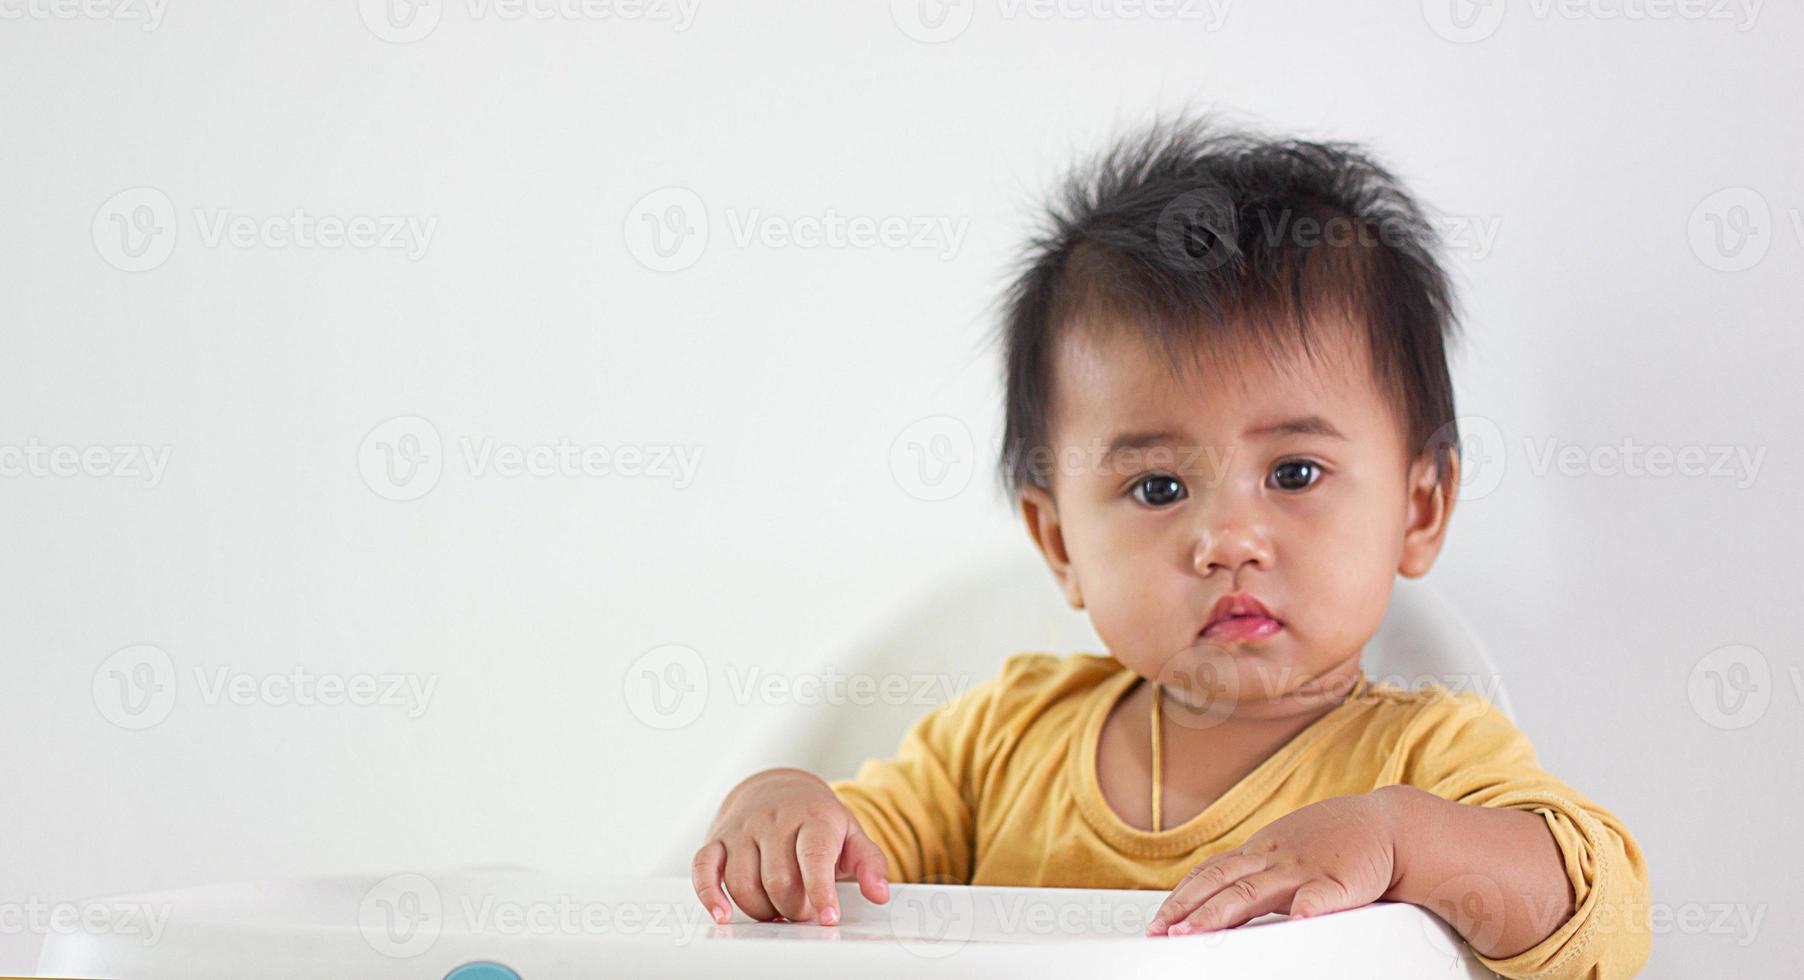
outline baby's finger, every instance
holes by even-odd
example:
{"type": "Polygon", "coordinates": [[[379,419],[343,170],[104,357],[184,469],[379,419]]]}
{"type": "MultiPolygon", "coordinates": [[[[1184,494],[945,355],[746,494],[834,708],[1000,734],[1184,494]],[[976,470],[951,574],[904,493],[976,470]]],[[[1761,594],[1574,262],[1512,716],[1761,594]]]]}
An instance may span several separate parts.
{"type": "Polygon", "coordinates": [[[761,866],[758,845],[749,838],[728,843],[725,883],[734,903],[749,916],[761,922],[776,918],[778,914],[765,891],[761,879],[761,866]]]}
{"type": "Polygon", "coordinates": [[[1149,923],[1146,935],[1151,936],[1166,934],[1168,926],[1182,919],[1223,888],[1246,875],[1263,870],[1268,862],[1263,855],[1251,855],[1236,851],[1209,858],[1192,869],[1160,906],[1149,923]]]}
{"type": "Polygon", "coordinates": [[[1289,909],[1289,915],[1295,918],[1303,918],[1340,911],[1354,907],[1354,903],[1344,887],[1330,880],[1314,879],[1303,884],[1297,888],[1289,909]]]}
{"type": "Polygon", "coordinates": [[[1193,931],[1204,931],[1238,926],[1256,917],[1287,907],[1298,885],[1293,872],[1262,871],[1236,880],[1216,893],[1186,917],[1170,927],[1170,935],[1180,935],[1193,931]]]}
{"type": "Polygon", "coordinates": [[[692,884],[696,894],[715,921],[724,924],[730,917],[730,907],[721,886],[727,853],[725,844],[718,840],[708,842],[698,850],[692,861],[692,884]]]}
{"type": "Polygon", "coordinates": [[[859,882],[861,892],[867,900],[880,905],[888,901],[887,859],[880,848],[854,822],[849,829],[839,860],[839,868],[844,872],[853,874],[859,882]]]}
{"type": "Polygon", "coordinates": [[[761,879],[766,893],[778,913],[792,922],[806,922],[813,914],[808,902],[796,857],[796,835],[792,832],[760,842],[761,879]]]}
{"type": "Polygon", "coordinates": [[[834,873],[834,867],[841,850],[842,833],[830,823],[817,820],[804,824],[797,833],[795,852],[801,875],[804,892],[821,925],[828,926],[836,924],[839,919],[834,873]]]}

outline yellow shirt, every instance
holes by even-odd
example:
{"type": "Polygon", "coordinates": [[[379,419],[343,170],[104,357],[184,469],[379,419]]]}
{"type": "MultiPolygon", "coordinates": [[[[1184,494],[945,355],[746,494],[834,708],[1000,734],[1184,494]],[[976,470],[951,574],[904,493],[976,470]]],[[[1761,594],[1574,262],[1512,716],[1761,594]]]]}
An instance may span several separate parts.
{"type": "Polygon", "coordinates": [[[1307,728],[1195,817],[1159,833],[1128,826],[1104,801],[1095,771],[1099,736],[1106,714],[1139,677],[1109,656],[1024,653],[1008,658],[1001,672],[923,717],[909,729],[895,758],[865,760],[856,776],[829,784],[886,856],[892,881],[1171,890],[1189,869],[1215,853],[1238,848],[1257,829],[1311,802],[1405,783],[1466,804],[1523,809],[1543,815],[1562,853],[1578,911],[1542,943],[1506,960],[1479,959],[1505,977],[1629,977],[1646,962],[1650,944],[1647,876],[1642,853],[1618,819],[1540,768],[1528,738],[1498,711],[1478,696],[1433,688],[1413,692],[1361,680],[1351,697],[1307,728]]]}

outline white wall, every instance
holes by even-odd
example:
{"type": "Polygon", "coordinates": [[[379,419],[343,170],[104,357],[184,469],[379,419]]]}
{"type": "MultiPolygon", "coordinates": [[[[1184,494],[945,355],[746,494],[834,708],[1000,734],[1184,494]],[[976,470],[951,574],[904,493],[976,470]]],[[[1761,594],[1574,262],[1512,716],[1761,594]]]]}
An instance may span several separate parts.
{"type": "MultiPolygon", "coordinates": [[[[801,707],[711,698],[701,718],[671,733],[638,722],[622,693],[628,663],[665,643],[691,646],[716,669],[817,673],[836,644],[972,549],[1025,537],[988,487],[999,413],[989,309],[1037,197],[1067,162],[1158,107],[1215,106],[1267,127],[1368,142],[1455,224],[1472,342],[1456,363],[1461,409],[1504,463],[1461,508],[1434,580],[1485,634],[1546,764],[1621,813],[1649,852],[1656,901],[1678,920],[1656,941],[1653,976],[1773,975],[1798,955],[1797,749],[1804,718],[1799,402],[1804,116],[1796,111],[1804,12],[1775,3],[1727,22],[1654,5],[1654,19],[1613,15],[1620,4],[1515,5],[1463,34],[1437,5],[1196,3],[1197,17],[1034,18],[1005,0],[960,0],[943,43],[925,43],[913,4],[699,4],[689,22],[505,18],[493,4],[448,3],[413,44],[384,41],[351,3],[251,4],[188,0],[65,19],[51,0],[3,0],[0,27],[0,447],[147,447],[171,453],[162,479],[24,474],[0,478],[1,907],[219,880],[506,861],[553,869],[645,870],[678,809],[712,808],[724,781],[715,753],[801,707]],[[477,477],[461,458],[463,441],[683,448],[702,457],[687,487],[665,477],[477,477]],[[290,220],[296,207],[314,216],[410,217],[433,228],[422,258],[388,248],[239,246],[208,238],[221,214],[290,220]],[[383,674],[435,685],[423,711],[209,698],[218,670],[261,680],[299,667],[317,675],[383,674]],[[743,218],[823,216],[923,219],[965,229],[955,249],[779,247],[735,237],[743,218]],[[1610,476],[1607,460],[1536,475],[1533,453],[1554,447],[1733,447],[1764,455],[1756,476],[1610,476]],[[393,416],[421,416],[443,440],[444,472],[420,500],[384,500],[360,474],[367,433],[393,416]],[[899,433],[930,416],[953,416],[979,447],[968,489],[940,502],[905,493],[890,460],[899,433]],[[711,222],[704,252],[680,272],[648,269],[644,195],[668,186],[693,189],[711,222]],[[107,658],[138,643],[159,647],[167,700],[130,715],[107,658]],[[175,225],[169,257],[125,255],[114,215],[175,225]],[[1717,676],[1758,688],[1736,714],[1712,707],[1717,676]],[[1716,931],[1718,906],[1764,916],[1757,930],[1716,931]],[[1745,248],[1711,238],[1725,220],[1745,248]]],[[[0,941],[0,972],[31,970],[40,936],[13,917],[0,941]]]]}

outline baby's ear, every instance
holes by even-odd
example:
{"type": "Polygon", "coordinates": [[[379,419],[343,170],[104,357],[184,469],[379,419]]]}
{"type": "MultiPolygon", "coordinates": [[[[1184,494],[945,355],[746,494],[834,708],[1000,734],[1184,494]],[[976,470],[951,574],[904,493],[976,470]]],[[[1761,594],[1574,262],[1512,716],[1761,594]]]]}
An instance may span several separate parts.
{"type": "Polygon", "coordinates": [[[1030,537],[1047,562],[1071,608],[1081,610],[1084,605],[1076,572],[1067,554],[1055,501],[1049,491],[1031,483],[1020,491],[1019,504],[1030,537]]]}
{"type": "Polygon", "coordinates": [[[1399,573],[1408,578],[1419,578],[1428,572],[1442,547],[1459,486],[1459,458],[1457,453],[1448,453],[1449,463],[1444,478],[1437,479],[1434,453],[1430,451],[1419,456],[1411,465],[1407,479],[1408,508],[1399,573]]]}

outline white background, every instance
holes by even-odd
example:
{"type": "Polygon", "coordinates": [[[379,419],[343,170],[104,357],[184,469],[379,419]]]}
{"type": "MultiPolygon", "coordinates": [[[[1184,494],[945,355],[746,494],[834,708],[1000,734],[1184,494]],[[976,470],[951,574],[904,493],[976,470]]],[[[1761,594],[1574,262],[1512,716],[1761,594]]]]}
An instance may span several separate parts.
{"type": "MultiPolygon", "coordinates": [[[[628,662],[661,644],[685,644],[715,663],[804,675],[871,618],[980,548],[1030,547],[990,480],[1001,406],[991,306],[1042,194],[1065,165],[1158,110],[1213,108],[1266,129],[1366,142],[1448,220],[1471,339],[1455,360],[1460,412],[1495,452],[1485,492],[1461,504],[1433,580],[1479,626],[1547,765],[1623,816],[1646,850],[1665,924],[1649,975],[1773,975],[1795,969],[1800,924],[1797,753],[1804,724],[1799,493],[1804,114],[1797,112],[1804,16],[1794,5],[1728,6],[1493,4],[1463,29],[1445,4],[1200,4],[1179,13],[1090,2],[1044,18],[1002,0],[961,0],[935,35],[913,3],[699,4],[690,20],[513,16],[462,1],[421,11],[416,41],[353,2],[252,4],[182,0],[95,17],[41,0],[2,0],[0,47],[0,447],[148,447],[171,454],[162,479],[17,470],[0,479],[0,906],[257,877],[507,862],[558,870],[648,871],[674,820],[718,802],[717,752],[801,708],[720,700],[674,733],[639,723],[622,693],[628,662]],[[682,448],[702,458],[688,486],[664,475],[505,477],[468,469],[463,446],[557,444],[682,448]],[[424,709],[209,699],[200,677],[289,675],[395,675],[436,685],[424,709]],[[305,214],[435,222],[422,257],[394,249],[209,242],[220,216],[286,221],[305,214]],[[807,247],[735,236],[738,222],[828,215],[962,226],[958,247],[807,247]],[[359,462],[373,428],[397,415],[423,418],[442,441],[442,471],[419,500],[386,500],[359,462]],[[911,422],[948,415],[973,437],[964,491],[932,502],[906,492],[890,450],[911,422]],[[646,195],[670,186],[693,190],[710,225],[693,265],[661,272],[650,244],[646,195]],[[158,724],[132,731],[103,661],[139,643],[166,653],[158,724]],[[1747,453],[1727,474],[1622,475],[1610,453],[1634,445],[1747,453]],[[121,243],[148,227],[168,257],[135,273],[121,243]],[[1534,469],[1548,445],[1584,457],[1572,471],[1534,469]]],[[[30,971],[40,935],[13,927],[0,936],[0,971],[30,971]]]]}

